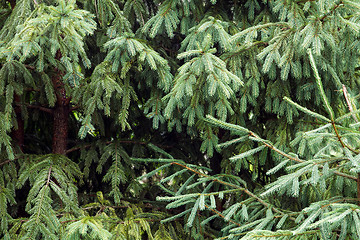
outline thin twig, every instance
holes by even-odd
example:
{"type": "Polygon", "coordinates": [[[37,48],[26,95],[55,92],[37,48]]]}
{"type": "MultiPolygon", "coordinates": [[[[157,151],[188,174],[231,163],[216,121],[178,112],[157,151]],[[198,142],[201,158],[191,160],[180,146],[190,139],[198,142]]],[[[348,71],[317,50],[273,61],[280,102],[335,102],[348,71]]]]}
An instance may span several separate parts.
{"type": "Polygon", "coordinates": [[[9,160],[11,159],[4,161],[0,163],[0,166],[4,165],[13,161],[14,160],[9,160]]]}
{"type": "MultiPolygon", "coordinates": [[[[225,216],[216,210],[212,208],[205,204],[206,209],[207,208],[219,216],[224,219],[225,217],[225,216]]],[[[235,224],[240,227],[241,225],[241,224],[230,219],[228,221],[234,224],[235,224]]]]}
{"type": "Polygon", "coordinates": [[[29,108],[36,109],[38,109],[44,112],[46,112],[52,114],[53,112],[53,110],[49,108],[44,107],[36,105],[33,105],[25,103],[21,104],[22,103],[15,103],[16,106],[25,106],[29,108]]]}
{"type": "Polygon", "coordinates": [[[358,122],[358,120],[353,112],[353,108],[349,98],[348,97],[348,92],[345,85],[343,83],[342,87],[344,96],[350,112],[351,112],[353,119],[354,117],[355,122],[358,122]]]}
{"type": "Polygon", "coordinates": [[[50,166],[47,180],[47,185],[51,184],[50,183],[51,178],[52,166],[50,166]]]}
{"type": "Polygon", "coordinates": [[[341,0],[339,3],[335,4],[333,8],[328,12],[323,15],[319,20],[322,21],[327,17],[332,14],[335,10],[343,4],[343,3],[341,0]]]}
{"type": "Polygon", "coordinates": [[[338,139],[338,140],[341,144],[343,148],[346,148],[346,146],[342,140],[341,141],[341,136],[339,134],[334,121],[331,122],[331,123],[335,132],[336,136],[338,139]]]}

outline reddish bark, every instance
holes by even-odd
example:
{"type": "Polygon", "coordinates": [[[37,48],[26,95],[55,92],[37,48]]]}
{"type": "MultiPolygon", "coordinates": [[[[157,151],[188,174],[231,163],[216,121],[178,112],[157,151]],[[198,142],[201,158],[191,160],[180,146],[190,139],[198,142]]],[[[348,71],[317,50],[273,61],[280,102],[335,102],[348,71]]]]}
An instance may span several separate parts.
{"type": "MultiPolygon", "coordinates": [[[[56,92],[57,100],[56,104],[53,110],[53,133],[52,152],[65,155],[67,148],[68,126],[68,120],[70,112],[70,98],[66,96],[66,91],[63,84],[62,79],[62,73],[56,68],[54,74],[52,77],[52,81],[54,88],[56,92]]],[[[15,106],[14,109],[16,114],[17,122],[18,127],[12,131],[12,137],[15,142],[19,145],[22,151],[24,143],[24,122],[21,115],[21,107],[19,106],[20,100],[20,96],[16,95],[14,97],[15,106]]],[[[16,0],[8,0],[12,9],[16,6],[16,0]]],[[[60,61],[61,56],[61,52],[57,51],[55,58],[60,61]]]]}
{"type": "Polygon", "coordinates": [[[54,108],[53,115],[53,135],[52,152],[54,153],[66,155],[67,146],[68,126],[68,119],[70,111],[70,109],[69,104],[60,104],[58,102],[54,108]]]}
{"type": "MultiPolygon", "coordinates": [[[[70,112],[70,97],[66,97],[66,91],[64,85],[62,81],[62,73],[57,69],[55,69],[55,73],[52,77],[52,81],[54,88],[56,92],[57,101],[55,106],[53,110],[53,133],[52,152],[54,153],[66,155],[67,146],[68,130],[68,120],[70,112]]],[[[56,59],[60,60],[62,54],[58,51],[56,55],[56,59]]]]}

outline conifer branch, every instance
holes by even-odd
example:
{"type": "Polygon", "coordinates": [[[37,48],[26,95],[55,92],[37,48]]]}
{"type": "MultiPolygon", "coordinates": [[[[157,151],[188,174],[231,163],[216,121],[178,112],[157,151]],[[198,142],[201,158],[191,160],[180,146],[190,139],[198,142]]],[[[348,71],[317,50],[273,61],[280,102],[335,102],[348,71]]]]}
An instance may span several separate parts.
{"type": "MultiPolygon", "coordinates": [[[[347,90],[344,84],[342,85],[343,91],[343,93],[350,112],[352,115],[352,116],[356,123],[358,123],[358,120],[355,114],[353,112],[353,108],[350,99],[349,99],[347,90]]],[[[360,177],[360,173],[358,173],[357,180],[357,193],[358,201],[360,201],[360,177]]],[[[355,153],[358,153],[356,150],[355,153]]],[[[360,202],[358,203],[360,206],[360,202]]]]}
{"type": "Polygon", "coordinates": [[[339,134],[336,126],[333,120],[331,123],[335,132],[336,136],[338,140],[344,149],[345,147],[346,149],[346,146],[342,140],[340,135],[339,134]]]}
{"type": "MultiPolygon", "coordinates": [[[[210,207],[206,204],[205,203],[205,207],[216,214],[220,217],[224,219],[225,219],[225,216],[219,212],[217,210],[210,207]]],[[[241,224],[237,222],[235,222],[235,221],[231,219],[227,220],[231,223],[232,223],[238,226],[241,226],[241,224]]]]}
{"type": "Polygon", "coordinates": [[[53,109],[37,105],[30,104],[26,103],[15,103],[16,106],[26,106],[27,108],[38,109],[38,110],[52,114],[53,114],[53,109]]]}
{"type": "Polygon", "coordinates": [[[342,1],[337,2],[339,3],[335,3],[335,4],[331,10],[323,15],[320,19],[320,21],[324,21],[324,19],[331,15],[336,9],[340,7],[343,3],[342,1]]]}
{"type": "MultiPolygon", "coordinates": [[[[235,131],[243,132],[247,133],[250,136],[256,139],[263,144],[272,150],[285,157],[293,161],[300,163],[304,163],[306,161],[296,157],[288,154],[282,151],[269,142],[259,137],[258,135],[251,131],[245,128],[238,125],[230,124],[217,119],[209,115],[208,115],[206,119],[204,120],[208,121],[213,124],[218,125],[223,128],[232,131],[237,130],[235,131]]],[[[337,171],[333,171],[334,174],[351,179],[356,181],[357,179],[356,177],[337,171]]],[[[319,168],[323,168],[323,166],[319,164],[319,168]]]]}
{"type": "MultiPolygon", "coordinates": [[[[271,144],[265,141],[259,137],[254,133],[250,131],[249,134],[249,135],[254,137],[258,139],[266,146],[274,151],[287,158],[296,162],[301,163],[305,162],[305,160],[300,159],[297,157],[292,156],[282,151],[271,144]]],[[[340,176],[350,179],[357,181],[357,178],[351,175],[346,174],[338,171],[333,171],[336,175],[340,176]]],[[[319,164],[319,168],[323,168],[323,166],[319,164]]]]}
{"type": "Polygon", "coordinates": [[[114,0],[65,0],[6,0],[0,6],[0,139],[0,236],[9,239],[119,239],[147,239],[166,240],[180,238],[236,239],[241,240],[312,238],[360,239],[360,124],[355,99],[360,55],[359,32],[359,1],[349,0],[250,1],[114,0]],[[52,142],[58,142],[53,148],[57,154],[41,154],[52,142]],[[205,120],[212,124],[201,121],[207,113],[212,116],[205,120]],[[169,145],[150,144],[151,140],[169,145]],[[341,88],[344,94],[333,94],[341,88]],[[174,224],[167,222],[180,220],[174,224]]]}
{"type": "Polygon", "coordinates": [[[243,236],[249,234],[251,238],[247,238],[247,240],[249,239],[260,238],[262,239],[267,238],[277,238],[286,239],[282,237],[291,237],[288,239],[292,239],[293,235],[294,237],[298,236],[309,235],[319,234],[320,230],[310,230],[303,232],[294,234],[292,231],[282,232],[272,232],[268,231],[268,233],[264,234],[262,234],[255,232],[248,234],[250,233],[246,232],[237,234],[232,234],[232,235],[219,238],[220,239],[222,240],[227,239],[230,237],[237,236],[243,236]]]}
{"type": "Polygon", "coordinates": [[[336,125],[334,121],[331,121],[332,126],[335,132],[335,134],[338,140],[343,148],[346,148],[353,152],[357,154],[360,153],[360,151],[358,151],[352,148],[343,142],[339,133],[337,129],[336,125]]]}
{"type": "Polygon", "coordinates": [[[338,132],[337,128],[335,124],[334,112],[329,102],[324,90],[322,82],[317,69],[315,61],[313,57],[311,49],[308,49],[307,52],[309,56],[310,63],[314,72],[315,77],[318,88],[319,89],[322,100],[324,102],[324,106],[325,106],[331,119],[331,123],[335,132],[336,136],[338,139],[343,148],[347,148],[352,151],[356,153],[357,153],[357,151],[348,146],[342,141],[341,137],[338,132]]]}
{"type": "Polygon", "coordinates": [[[358,120],[355,114],[354,113],[354,112],[351,102],[349,98],[347,89],[345,85],[343,83],[342,87],[343,93],[347,104],[350,112],[352,116],[356,123],[357,121],[358,123],[358,120]]]}
{"type": "Polygon", "coordinates": [[[246,45],[242,47],[238,50],[225,55],[224,61],[226,61],[233,57],[243,54],[245,51],[250,50],[250,49],[259,45],[261,45],[268,46],[268,42],[258,41],[252,43],[248,46],[249,45],[246,45]]]}
{"type": "Polygon", "coordinates": [[[4,165],[13,161],[15,160],[11,160],[9,159],[7,160],[6,160],[2,162],[0,162],[0,166],[4,165]]]}
{"type": "Polygon", "coordinates": [[[0,162],[0,166],[4,165],[8,163],[14,162],[16,160],[24,158],[23,157],[23,155],[20,155],[18,156],[13,159],[8,159],[4,161],[0,162]]]}
{"type": "Polygon", "coordinates": [[[321,98],[328,113],[332,122],[334,121],[334,114],[333,109],[332,109],[324,90],[322,82],[320,76],[318,72],[314,58],[312,54],[312,50],[308,48],[307,53],[308,53],[311,66],[314,72],[316,82],[321,96],[321,98]]]}
{"type": "MultiPolygon", "coordinates": [[[[83,146],[78,146],[71,148],[66,151],[66,154],[83,149],[85,148],[85,149],[90,147],[96,145],[96,143],[89,143],[91,144],[81,145],[83,146]]],[[[148,145],[149,143],[149,142],[142,141],[130,140],[115,140],[119,143],[131,144],[148,145]]],[[[173,146],[158,144],[154,143],[150,143],[152,144],[158,147],[165,149],[172,148],[173,146]]],[[[106,141],[105,144],[107,145],[112,143],[116,141],[106,141]]]]}
{"type": "Polygon", "coordinates": [[[47,186],[49,183],[50,185],[51,175],[52,166],[50,166],[48,174],[47,182],[47,186]]]}
{"type": "MultiPolygon", "coordinates": [[[[239,186],[210,176],[204,173],[202,173],[198,171],[183,164],[177,162],[173,162],[171,163],[180,166],[189,170],[199,175],[200,176],[205,177],[211,179],[211,181],[220,183],[220,184],[234,188],[238,189],[238,190],[242,191],[252,198],[253,198],[267,208],[271,208],[273,211],[283,215],[285,215],[285,213],[268,203],[267,203],[263,200],[247,189],[239,186]]],[[[294,220],[296,219],[291,219],[294,220]]]]}

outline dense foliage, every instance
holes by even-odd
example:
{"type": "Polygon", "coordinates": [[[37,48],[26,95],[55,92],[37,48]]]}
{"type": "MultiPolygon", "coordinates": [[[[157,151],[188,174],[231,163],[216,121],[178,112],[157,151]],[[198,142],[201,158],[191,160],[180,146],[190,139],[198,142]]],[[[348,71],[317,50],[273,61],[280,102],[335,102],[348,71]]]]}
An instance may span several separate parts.
{"type": "Polygon", "coordinates": [[[1,0],[0,8],[0,239],[250,239],[360,239],[360,112],[359,108],[360,3],[356,0],[154,0],[1,0]]]}

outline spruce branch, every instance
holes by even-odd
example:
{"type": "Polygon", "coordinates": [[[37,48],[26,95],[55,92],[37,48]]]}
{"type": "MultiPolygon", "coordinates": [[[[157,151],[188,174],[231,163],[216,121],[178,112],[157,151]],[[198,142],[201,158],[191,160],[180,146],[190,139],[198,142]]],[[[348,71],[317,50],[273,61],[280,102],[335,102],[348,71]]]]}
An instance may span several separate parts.
{"type": "Polygon", "coordinates": [[[311,230],[299,233],[294,234],[292,231],[285,231],[281,230],[276,232],[265,230],[254,230],[256,231],[252,231],[249,233],[245,232],[245,233],[234,234],[227,236],[218,238],[222,240],[226,239],[231,238],[234,236],[242,236],[246,235],[243,239],[248,240],[259,239],[267,239],[267,238],[271,239],[275,238],[276,239],[280,238],[285,240],[286,239],[293,239],[293,237],[308,235],[320,234],[320,230],[311,230]],[[289,237],[290,238],[285,238],[285,237],[289,237]]]}
{"type": "Polygon", "coordinates": [[[222,57],[224,61],[230,60],[229,59],[237,56],[241,56],[245,52],[251,49],[260,45],[268,46],[268,42],[261,41],[257,41],[250,44],[246,45],[243,46],[238,49],[237,49],[232,52],[226,54],[222,57]]]}
{"type": "Polygon", "coordinates": [[[286,95],[283,99],[290,104],[294,106],[301,111],[316,118],[320,119],[326,122],[331,122],[331,120],[322,115],[312,111],[294,102],[289,98],[286,95]]]}
{"type": "MultiPolygon", "coordinates": [[[[299,158],[288,154],[282,151],[271,144],[262,139],[254,133],[250,131],[249,135],[260,140],[265,145],[272,150],[285,157],[296,162],[300,163],[304,163],[306,161],[299,158]]],[[[357,178],[351,175],[346,174],[338,171],[333,171],[334,174],[350,179],[355,180],[357,180],[357,178]]],[[[323,166],[319,164],[319,168],[323,168],[323,166]]]]}
{"type": "MultiPolygon", "coordinates": [[[[225,219],[225,216],[219,212],[215,209],[214,209],[209,206],[205,204],[205,207],[216,214],[223,219],[225,219]]],[[[240,227],[241,225],[241,224],[231,219],[227,220],[231,223],[232,223],[240,227]]]]}
{"type": "Polygon", "coordinates": [[[321,97],[323,102],[324,102],[324,106],[325,106],[329,114],[331,119],[331,123],[335,132],[337,138],[343,148],[347,148],[352,151],[356,153],[358,153],[359,152],[353,149],[349,146],[345,144],[342,140],[340,135],[338,131],[335,123],[334,112],[329,102],[324,90],[322,82],[317,69],[315,61],[313,57],[311,49],[308,49],[307,52],[309,56],[310,63],[314,72],[317,85],[320,92],[321,97]]]}
{"type": "MultiPolygon", "coordinates": [[[[284,215],[285,215],[285,213],[270,204],[266,202],[262,199],[247,189],[231,183],[221,180],[215,177],[210,176],[204,173],[198,171],[183,164],[176,162],[171,163],[182,167],[188,169],[188,170],[193,172],[200,176],[205,177],[209,179],[214,182],[218,182],[220,184],[234,188],[239,190],[243,192],[260,203],[265,207],[267,208],[271,208],[274,212],[284,215]]],[[[294,221],[296,220],[292,218],[293,222],[294,221]]]]}
{"type": "Polygon", "coordinates": [[[327,109],[328,113],[330,116],[331,121],[334,122],[334,113],[332,108],[328,101],[328,99],[325,93],[321,79],[317,69],[316,64],[314,58],[312,54],[312,50],[308,48],[307,53],[308,53],[311,66],[314,72],[316,82],[321,96],[321,98],[324,103],[325,108],[327,109]]]}
{"type": "Polygon", "coordinates": [[[53,109],[45,107],[38,105],[31,104],[25,103],[20,103],[16,102],[15,105],[18,106],[26,106],[27,108],[36,109],[37,109],[44,112],[48,113],[53,114],[53,109]]]}
{"type": "Polygon", "coordinates": [[[336,136],[338,140],[344,149],[345,148],[347,147],[348,148],[342,140],[341,137],[338,132],[337,128],[335,124],[336,123],[332,121],[331,123],[335,132],[336,136]]]}
{"type": "Polygon", "coordinates": [[[359,122],[355,114],[354,113],[353,107],[351,101],[350,101],[348,92],[346,87],[343,83],[342,88],[344,96],[345,99],[350,112],[352,116],[356,123],[358,123],[359,122]]]}
{"type": "MultiPolygon", "coordinates": [[[[343,89],[343,93],[347,104],[350,112],[356,123],[358,123],[359,122],[354,112],[351,101],[350,101],[347,90],[345,85],[343,83],[342,87],[343,89]]],[[[357,180],[357,196],[360,201],[360,199],[360,173],[358,173],[357,180]]],[[[358,151],[355,151],[355,153],[358,153],[358,151]]],[[[359,201],[359,206],[360,204],[360,202],[359,201]]]]}
{"type": "Polygon", "coordinates": [[[338,1],[340,2],[335,2],[334,5],[329,12],[325,13],[324,14],[323,16],[319,18],[320,21],[324,21],[325,17],[326,18],[335,12],[336,9],[343,5],[343,1],[338,1]]]}
{"type": "Polygon", "coordinates": [[[258,31],[262,29],[266,29],[272,27],[279,27],[290,28],[290,27],[289,23],[285,22],[278,22],[274,23],[268,23],[257,25],[253,27],[250,27],[238,33],[237,33],[231,37],[230,42],[234,43],[244,36],[250,32],[254,31],[258,31]]]}
{"type": "MultiPolygon", "coordinates": [[[[255,140],[260,142],[270,149],[283,156],[286,158],[299,163],[303,163],[306,162],[306,161],[299,158],[286,153],[273,145],[272,143],[259,137],[258,135],[251,131],[243,127],[234,124],[230,124],[217,119],[207,114],[207,118],[203,120],[210,122],[212,124],[219,126],[228,130],[243,134],[246,133],[255,140]]],[[[351,175],[346,174],[338,171],[333,171],[334,174],[354,180],[357,180],[357,178],[351,175]]],[[[323,166],[319,164],[319,168],[323,168],[323,166]]]]}

